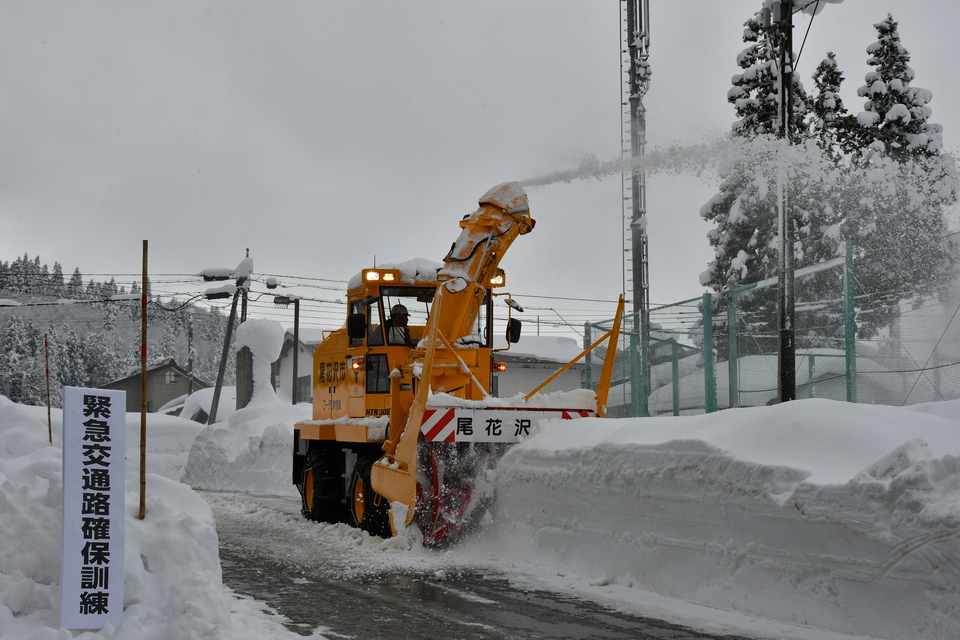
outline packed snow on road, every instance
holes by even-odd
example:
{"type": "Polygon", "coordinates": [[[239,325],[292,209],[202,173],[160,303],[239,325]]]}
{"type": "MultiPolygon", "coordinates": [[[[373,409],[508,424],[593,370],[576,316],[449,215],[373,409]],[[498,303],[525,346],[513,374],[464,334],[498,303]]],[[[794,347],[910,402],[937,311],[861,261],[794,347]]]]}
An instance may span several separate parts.
{"type": "MultiPolygon", "coordinates": [[[[246,518],[302,530],[372,571],[409,567],[443,571],[459,565],[493,564],[519,582],[570,593],[712,631],[781,638],[960,638],[960,403],[949,402],[901,408],[856,405],[823,400],[803,400],[776,406],[726,411],[710,415],[646,419],[589,419],[542,422],[537,433],[508,452],[494,472],[497,500],[479,532],[466,543],[445,552],[426,551],[412,536],[385,541],[340,525],[318,524],[219,494],[217,500],[246,518]]],[[[54,413],[53,446],[47,440],[46,410],[0,400],[0,640],[31,638],[233,638],[300,637],[283,626],[284,619],[263,604],[236,594],[222,584],[215,520],[210,506],[194,489],[292,497],[289,450],[293,422],[309,414],[309,407],[261,401],[210,427],[157,413],[148,415],[147,516],[137,519],[139,415],[129,414],[124,617],[119,627],[75,635],[57,628],[62,498],[58,416],[54,413]]]]}

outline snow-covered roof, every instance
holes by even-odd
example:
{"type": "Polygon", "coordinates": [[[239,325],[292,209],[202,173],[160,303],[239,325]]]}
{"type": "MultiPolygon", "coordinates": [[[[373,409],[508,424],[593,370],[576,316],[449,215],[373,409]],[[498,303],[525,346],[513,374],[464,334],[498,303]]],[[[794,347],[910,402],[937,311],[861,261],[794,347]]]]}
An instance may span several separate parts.
{"type": "MultiPolygon", "coordinates": [[[[185,377],[191,375],[175,362],[174,358],[170,357],[147,364],[147,373],[152,374],[158,371],[169,368],[176,371],[185,377]]],[[[126,375],[102,386],[107,389],[111,385],[115,385],[131,378],[141,375],[141,367],[139,366],[129,368],[126,375]]],[[[195,384],[202,386],[209,387],[210,385],[195,376],[193,378],[195,384]]]]}
{"type": "MultiPolygon", "coordinates": [[[[496,353],[497,359],[530,359],[547,362],[568,363],[584,350],[572,337],[527,336],[523,335],[518,343],[510,345],[510,350],[496,353]]],[[[496,336],[494,342],[495,349],[506,349],[506,339],[502,336],[496,336]]]]}

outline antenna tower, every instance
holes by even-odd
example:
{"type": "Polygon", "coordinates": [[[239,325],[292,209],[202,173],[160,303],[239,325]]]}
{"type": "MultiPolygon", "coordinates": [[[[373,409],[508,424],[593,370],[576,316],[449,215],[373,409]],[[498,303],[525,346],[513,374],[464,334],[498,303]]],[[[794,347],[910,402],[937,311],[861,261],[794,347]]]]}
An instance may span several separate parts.
{"type": "Polygon", "coordinates": [[[623,251],[624,255],[623,288],[626,295],[632,302],[634,328],[641,336],[641,360],[640,415],[648,415],[646,400],[650,390],[649,331],[649,285],[645,174],[641,162],[645,152],[645,110],[642,100],[649,87],[650,77],[649,53],[650,39],[649,16],[649,0],[621,0],[622,41],[624,45],[621,49],[622,101],[622,141],[623,251]]]}

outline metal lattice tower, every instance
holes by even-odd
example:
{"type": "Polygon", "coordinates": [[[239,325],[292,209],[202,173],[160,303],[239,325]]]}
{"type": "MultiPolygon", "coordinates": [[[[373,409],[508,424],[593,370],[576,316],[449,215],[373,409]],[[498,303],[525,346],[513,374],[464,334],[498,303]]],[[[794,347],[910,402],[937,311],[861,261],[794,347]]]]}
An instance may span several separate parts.
{"type": "Polygon", "coordinates": [[[640,325],[632,330],[640,332],[642,368],[641,415],[646,415],[646,398],[649,393],[649,285],[647,220],[645,175],[641,162],[645,152],[645,110],[642,100],[649,87],[650,77],[649,52],[650,40],[649,17],[649,0],[621,0],[621,34],[623,45],[621,49],[622,99],[622,158],[624,169],[622,174],[623,224],[623,288],[626,298],[632,302],[634,322],[640,325]]]}
{"type": "Polygon", "coordinates": [[[649,86],[649,0],[621,0],[622,36],[621,60],[623,117],[621,121],[623,174],[623,209],[624,291],[637,312],[648,304],[647,283],[645,174],[638,163],[643,158],[645,150],[645,109],[641,101],[649,86]]]}

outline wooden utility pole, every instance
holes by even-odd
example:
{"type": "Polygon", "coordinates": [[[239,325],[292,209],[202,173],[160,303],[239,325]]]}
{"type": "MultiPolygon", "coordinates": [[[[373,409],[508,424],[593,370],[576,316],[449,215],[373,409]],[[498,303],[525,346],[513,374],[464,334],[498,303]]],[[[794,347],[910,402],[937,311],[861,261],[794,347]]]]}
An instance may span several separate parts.
{"type": "MultiPolygon", "coordinates": [[[[779,217],[778,330],[778,403],[796,399],[796,359],[795,350],[794,227],[788,204],[788,193],[787,158],[782,156],[778,179],[779,217]]],[[[781,31],[779,39],[780,47],[779,65],[780,69],[780,115],[784,147],[790,146],[790,123],[793,115],[792,100],[793,57],[792,53],[793,5],[792,0],[784,0],[773,3],[775,27],[781,31]]]]}
{"type": "Polygon", "coordinates": [[[145,516],[146,459],[146,424],[147,402],[147,317],[148,295],[148,242],[145,238],[143,246],[142,283],[141,308],[141,389],[140,400],[141,420],[140,443],[140,485],[139,508],[139,519],[143,520],[145,516]]]}
{"type": "MultiPolygon", "coordinates": [[[[238,286],[234,294],[229,318],[218,372],[218,376],[214,391],[213,397],[207,423],[209,425],[214,424],[216,420],[219,402],[225,374],[225,368],[227,359],[229,352],[229,346],[237,313],[237,308],[238,300],[241,294],[238,286]]],[[[238,280],[241,284],[243,280],[238,280]]]]}

